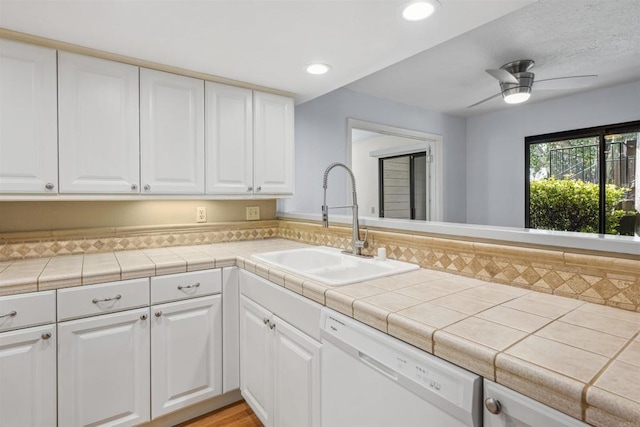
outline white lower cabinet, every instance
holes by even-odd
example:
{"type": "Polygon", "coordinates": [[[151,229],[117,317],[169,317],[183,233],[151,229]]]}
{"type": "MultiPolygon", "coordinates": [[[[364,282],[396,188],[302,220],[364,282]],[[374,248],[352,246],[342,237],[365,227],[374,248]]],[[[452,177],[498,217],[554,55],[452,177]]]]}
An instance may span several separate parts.
{"type": "Polygon", "coordinates": [[[25,427],[56,427],[56,341],[55,324],[36,327],[0,333],[0,426],[25,427]]]}
{"type": "Polygon", "coordinates": [[[59,426],[71,427],[92,425],[133,426],[150,420],[150,360],[149,307],[139,309],[58,323],[59,344],[58,365],[58,420],[59,426]]]}
{"type": "Polygon", "coordinates": [[[252,295],[250,284],[246,294],[240,294],[240,366],[242,395],[266,427],[320,426],[320,342],[299,329],[295,323],[296,318],[301,318],[303,324],[314,323],[319,326],[319,319],[313,319],[317,314],[315,304],[304,300],[279,287],[246,272],[241,272],[241,287],[244,279],[255,282],[260,282],[258,294],[252,295]],[[255,301],[264,302],[267,307],[263,306],[255,301]],[[292,323],[285,321],[283,317],[288,318],[292,323]],[[263,301],[259,294],[265,297],[263,301]]]}
{"type": "Polygon", "coordinates": [[[240,303],[240,387],[244,398],[265,426],[272,426],[273,389],[272,356],[273,339],[269,332],[268,322],[271,316],[270,312],[244,296],[241,296],[240,303]]]}
{"type": "Polygon", "coordinates": [[[273,368],[274,372],[273,405],[273,425],[278,427],[313,426],[320,426],[320,344],[286,322],[274,316],[272,321],[274,326],[273,368]]]}
{"type": "Polygon", "coordinates": [[[220,294],[159,305],[152,306],[151,345],[151,363],[152,419],[222,393],[222,312],[221,297],[220,294]]]}

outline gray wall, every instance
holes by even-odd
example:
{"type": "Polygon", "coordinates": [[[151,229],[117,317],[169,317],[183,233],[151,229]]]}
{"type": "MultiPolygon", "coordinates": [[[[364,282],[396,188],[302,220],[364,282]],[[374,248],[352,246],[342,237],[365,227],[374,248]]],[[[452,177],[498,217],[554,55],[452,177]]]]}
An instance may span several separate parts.
{"type": "Polygon", "coordinates": [[[466,177],[467,211],[466,218],[468,223],[477,224],[524,227],[524,137],[629,121],[640,120],[640,81],[538,103],[527,104],[467,119],[467,173],[466,177]]]}
{"type": "MultiPolygon", "coordinates": [[[[278,211],[320,213],[322,202],[322,176],[325,169],[331,162],[346,162],[348,158],[347,151],[347,119],[351,118],[443,136],[444,180],[444,200],[443,215],[444,221],[455,222],[466,222],[466,119],[397,103],[351,91],[343,88],[297,106],[295,112],[295,197],[278,201],[278,211]]],[[[342,204],[349,202],[346,189],[346,177],[342,171],[335,169],[331,172],[329,183],[329,204],[342,204]]],[[[367,184],[358,182],[358,187],[367,184]]]]}

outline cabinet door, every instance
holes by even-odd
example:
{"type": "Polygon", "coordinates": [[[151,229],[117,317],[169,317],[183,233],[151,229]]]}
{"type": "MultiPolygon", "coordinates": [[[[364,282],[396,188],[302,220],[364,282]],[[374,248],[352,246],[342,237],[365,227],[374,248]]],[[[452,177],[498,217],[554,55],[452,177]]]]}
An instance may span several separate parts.
{"type": "Polygon", "coordinates": [[[139,193],[139,117],[138,67],[121,63],[64,52],[59,52],[59,137],[60,193],[139,193]]]}
{"type": "Polygon", "coordinates": [[[152,419],[222,393],[222,307],[220,294],[191,300],[153,306],[151,311],[152,315],[151,344],[152,364],[151,385],[152,391],[152,419]]]}
{"type": "Polygon", "coordinates": [[[49,426],[55,427],[57,422],[56,417],[56,342],[55,325],[50,325],[2,333],[0,335],[0,426],[43,427],[49,426]]]}
{"type": "Polygon", "coordinates": [[[272,350],[272,339],[266,320],[270,319],[271,314],[266,310],[246,297],[240,296],[240,388],[244,398],[263,424],[267,427],[273,426],[272,410],[273,406],[272,385],[273,366],[271,362],[272,350]]]}
{"type": "Polygon", "coordinates": [[[290,98],[259,92],[254,92],[254,182],[256,194],[293,194],[294,136],[294,101],[290,98]]]}
{"type": "Polygon", "coordinates": [[[204,194],[204,81],[196,79],[143,68],[140,71],[140,95],[141,103],[140,118],[141,158],[141,178],[143,194],[204,194]]]}
{"type": "Polygon", "coordinates": [[[140,309],[65,322],[58,324],[59,343],[58,366],[58,403],[59,425],[67,427],[107,424],[111,426],[133,426],[150,420],[150,357],[149,308],[140,309]]]}
{"type": "Polygon", "coordinates": [[[0,192],[41,193],[56,193],[58,180],[57,145],[56,66],[56,50],[4,40],[0,41],[0,192]]]}
{"type": "Polygon", "coordinates": [[[205,86],[206,110],[206,140],[205,144],[206,160],[206,194],[244,194],[251,193],[253,185],[253,134],[252,91],[248,89],[235,87],[206,81],[205,86]]]}
{"type": "Polygon", "coordinates": [[[310,426],[308,427],[320,426],[320,343],[311,338],[274,315],[274,355],[273,424],[280,427],[310,426]]]}

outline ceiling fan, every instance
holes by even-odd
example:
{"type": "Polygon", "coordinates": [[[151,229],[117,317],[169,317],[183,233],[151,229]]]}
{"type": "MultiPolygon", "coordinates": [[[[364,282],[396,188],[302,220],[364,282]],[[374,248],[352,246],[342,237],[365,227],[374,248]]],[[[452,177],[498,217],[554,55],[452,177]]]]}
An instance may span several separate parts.
{"type": "Polygon", "coordinates": [[[510,62],[497,69],[484,70],[500,82],[500,86],[501,92],[482,100],[467,107],[471,108],[486,102],[497,97],[502,96],[506,103],[515,104],[524,102],[530,98],[533,87],[537,90],[549,90],[572,89],[587,87],[594,83],[598,75],[583,75],[552,78],[534,81],[534,73],[529,71],[535,64],[534,60],[527,59],[510,62]]]}

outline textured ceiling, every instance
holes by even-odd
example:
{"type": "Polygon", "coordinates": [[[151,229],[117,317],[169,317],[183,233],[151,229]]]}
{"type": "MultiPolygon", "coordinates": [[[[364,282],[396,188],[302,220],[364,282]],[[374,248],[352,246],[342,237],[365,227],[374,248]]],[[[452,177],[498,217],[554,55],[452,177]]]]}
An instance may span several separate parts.
{"type": "Polygon", "coordinates": [[[299,103],[324,94],[527,5],[533,0],[441,0],[442,8],[431,18],[422,22],[406,22],[401,17],[402,6],[409,0],[105,0],[0,0],[0,27],[92,48],[295,93],[299,103]],[[304,71],[305,65],[313,62],[326,62],[334,68],[325,76],[311,76],[304,71]]]}
{"type": "Polygon", "coordinates": [[[508,62],[519,59],[533,59],[536,63],[533,70],[536,80],[574,75],[597,74],[598,78],[592,87],[576,90],[536,91],[534,86],[530,103],[601,87],[605,87],[640,79],[640,0],[541,0],[368,76],[347,86],[349,89],[402,103],[453,114],[467,116],[508,108],[518,108],[504,103],[500,97],[472,109],[465,107],[499,92],[499,83],[483,70],[490,68],[497,68],[508,62]]]}

